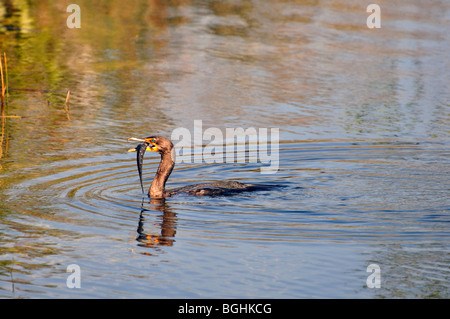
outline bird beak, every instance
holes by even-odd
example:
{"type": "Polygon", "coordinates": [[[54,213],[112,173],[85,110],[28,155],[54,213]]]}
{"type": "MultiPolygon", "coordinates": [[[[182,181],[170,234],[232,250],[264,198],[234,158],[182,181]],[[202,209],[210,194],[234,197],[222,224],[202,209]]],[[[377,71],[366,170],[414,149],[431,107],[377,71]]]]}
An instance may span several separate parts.
{"type": "Polygon", "coordinates": [[[126,140],[128,141],[134,141],[145,142],[145,139],[131,137],[126,140]]]}
{"type": "MultiPolygon", "coordinates": [[[[150,141],[146,139],[130,137],[129,139],[128,137],[128,141],[134,141],[143,142],[147,144],[146,152],[147,151],[154,151],[156,152],[158,150],[156,144],[151,142],[150,141]],[[152,145],[149,145],[150,144],[152,145]]],[[[134,152],[138,150],[135,148],[131,149],[129,149],[128,152],[134,152]]]]}
{"type": "MultiPolygon", "coordinates": [[[[146,140],[142,139],[131,137],[132,138],[128,138],[127,141],[133,141],[146,142],[144,141],[146,140]]],[[[129,151],[127,152],[136,152],[137,150],[137,148],[132,148],[127,150],[129,151]]]]}

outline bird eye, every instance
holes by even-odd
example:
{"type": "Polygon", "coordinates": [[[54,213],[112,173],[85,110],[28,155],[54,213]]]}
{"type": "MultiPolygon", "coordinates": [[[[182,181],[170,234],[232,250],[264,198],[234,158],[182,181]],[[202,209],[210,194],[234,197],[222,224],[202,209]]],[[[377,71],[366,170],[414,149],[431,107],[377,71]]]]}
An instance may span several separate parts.
{"type": "Polygon", "coordinates": [[[155,139],[152,139],[151,142],[154,143],[155,143],[155,139]]]}

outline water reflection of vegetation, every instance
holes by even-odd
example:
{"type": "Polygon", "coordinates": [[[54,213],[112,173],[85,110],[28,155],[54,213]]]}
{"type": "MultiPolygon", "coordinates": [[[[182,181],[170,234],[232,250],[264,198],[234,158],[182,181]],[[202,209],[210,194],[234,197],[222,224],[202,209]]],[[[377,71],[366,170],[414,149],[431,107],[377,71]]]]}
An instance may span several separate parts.
{"type": "MultiPolygon", "coordinates": [[[[143,89],[136,87],[137,79],[142,77],[142,63],[165,53],[166,42],[161,35],[170,24],[185,23],[184,19],[172,19],[174,15],[169,12],[168,7],[175,8],[185,1],[171,1],[166,5],[155,2],[131,1],[104,1],[100,2],[82,1],[77,2],[83,9],[82,16],[84,28],[73,30],[66,27],[67,14],[65,3],[50,1],[0,1],[0,52],[6,52],[14,68],[10,75],[11,87],[41,90],[39,93],[31,95],[21,91],[11,91],[11,102],[9,106],[9,114],[26,115],[31,119],[19,121],[2,121],[5,139],[19,137],[25,148],[32,149],[35,144],[56,146],[60,149],[74,149],[68,136],[73,136],[73,128],[77,131],[77,145],[85,134],[92,138],[92,128],[85,125],[70,127],[66,124],[61,125],[61,121],[67,113],[55,113],[55,109],[60,111],[66,97],[54,92],[71,88],[77,120],[83,121],[96,118],[104,105],[98,102],[100,97],[107,104],[114,104],[114,111],[120,114],[125,114],[130,102],[138,96],[144,96],[142,103],[147,103],[154,91],[158,86],[160,74],[152,74],[143,89]],[[139,53],[143,45],[151,46],[150,54],[143,55],[139,53]],[[69,129],[62,134],[51,134],[66,127],[69,129]]],[[[19,159],[23,156],[14,151],[18,145],[11,145],[14,158],[19,159]]],[[[163,113],[155,109],[153,113],[154,118],[164,118],[163,113]]],[[[161,123],[169,123],[170,119],[165,118],[161,123]]]]}

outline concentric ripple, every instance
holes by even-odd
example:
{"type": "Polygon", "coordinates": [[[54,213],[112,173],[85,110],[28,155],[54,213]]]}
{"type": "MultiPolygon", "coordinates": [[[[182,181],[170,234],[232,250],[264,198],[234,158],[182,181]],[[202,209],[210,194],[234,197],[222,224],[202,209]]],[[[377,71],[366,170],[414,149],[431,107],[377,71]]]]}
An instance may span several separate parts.
{"type": "MultiPolygon", "coordinates": [[[[272,175],[259,174],[260,163],[228,164],[181,164],[176,166],[167,186],[176,187],[195,182],[206,182],[224,179],[234,179],[256,183],[269,183],[280,186],[274,190],[240,194],[229,197],[197,197],[182,195],[169,198],[165,202],[149,200],[141,191],[134,157],[127,155],[97,156],[61,161],[33,172],[33,178],[22,180],[8,190],[7,202],[1,204],[8,210],[15,212],[15,219],[6,223],[8,235],[14,239],[14,246],[9,249],[20,257],[21,268],[15,266],[16,273],[33,267],[35,262],[27,256],[55,256],[46,258],[48,264],[81,263],[95,274],[113,275],[111,265],[143,273],[143,269],[135,269],[133,264],[139,256],[154,256],[156,261],[167,256],[170,266],[184,265],[195,256],[204,256],[204,248],[214,253],[217,247],[238,249],[251,246],[274,247],[290,253],[290,247],[303,252],[302,247],[319,244],[342,243],[367,247],[376,242],[385,245],[405,245],[422,253],[421,245],[425,242],[437,242],[435,247],[443,257],[448,239],[448,202],[443,186],[449,177],[444,168],[448,165],[446,146],[441,144],[413,143],[402,141],[293,141],[280,144],[280,171],[272,175]]],[[[147,156],[144,167],[144,187],[149,187],[160,158],[147,156]]],[[[415,267],[417,271],[440,277],[426,264],[415,267]]],[[[219,256],[213,263],[215,268],[229,262],[229,258],[219,256]]],[[[50,292],[46,281],[41,285],[34,281],[33,286],[50,292]]],[[[89,278],[89,282],[102,286],[103,282],[96,278],[89,278]]],[[[333,263],[340,258],[330,252],[329,262],[333,263]]],[[[124,278],[138,284],[132,272],[124,278]]],[[[42,276],[52,277],[44,267],[41,271],[42,276]]],[[[139,258],[139,264],[145,268],[148,262],[139,258]]],[[[428,283],[422,277],[414,280],[421,284],[428,283]]],[[[442,280],[442,292],[449,288],[442,280]]],[[[446,260],[436,259],[440,264],[445,265],[446,260]]],[[[158,286],[165,287],[166,282],[159,282],[158,286]]],[[[389,253],[383,260],[390,261],[389,253]]],[[[169,288],[177,284],[170,282],[169,288]]],[[[203,266],[212,264],[205,261],[203,266]]]]}
{"type": "Polygon", "coordinates": [[[60,223],[55,227],[69,229],[80,226],[83,233],[110,233],[110,230],[127,229],[132,233],[136,230],[143,197],[138,184],[135,162],[132,158],[121,156],[110,158],[102,156],[58,162],[39,172],[40,177],[24,181],[16,185],[11,189],[8,201],[10,206],[21,202],[21,211],[26,215],[36,215],[46,223],[50,221],[60,223]],[[35,210],[39,206],[39,213],[35,210]]]}
{"type": "MultiPolygon", "coordinates": [[[[42,201],[42,207],[63,217],[63,212],[87,225],[119,229],[125,225],[130,231],[134,229],[139,215],[144,211],[155,210],[162,219],[166,210],[177,215],[177,227],[189,236],[220,240],[281,241],[356,240],[360,241],[381,240],[424,240],[438,237],[445,238],[448,234],[442,223],[449,220],[439,212],[446,208],[445,195],[430,191],[445,180],[441,170],[445,162],[432,163],[423,169],[423,162],[427,160],[429,152],[433,152],[434,159],[441,153],[444,160],[445,150],[438,145],[424,147],[415,143],[384,141],[363,142],[353,141],[318,141],[314,142],[290,142],[281,144],[280,171],[272,175],[263,175],[258,173],[259,164],[252,163],[236,164],[181,164],[176,167],[168,183],[168,187],[182,186],[194,182],[234,179],[256,183],[270,183],[280,186],[274,190],[242,194],[230,197],[207,198],[180,195],[166,200],[163,206],[153,203],[141,192],[134,157],[119,155],[113,158],[103,157],[67,161],[56,164],[47,171],[47,175],[23,182],[14,188],[15,195],[10,198],[20,197],[22,203],[27,200],[42,201]]],[[[149,187],[160,158],[147,158],[144,167],[144,187],[149,187]]]]}

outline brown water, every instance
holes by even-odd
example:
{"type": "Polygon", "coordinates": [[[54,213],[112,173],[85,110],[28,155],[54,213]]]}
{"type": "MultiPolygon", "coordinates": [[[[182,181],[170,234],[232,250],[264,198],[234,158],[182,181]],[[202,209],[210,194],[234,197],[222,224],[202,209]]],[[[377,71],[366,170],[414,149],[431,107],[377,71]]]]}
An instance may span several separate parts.
{"type": "MultiPolygon", "coordinates": [[[[381,29],[368,29],[366,4],[356,1],[128,1],[76,1],[81,9],[81,29],[69,29],[66,24],[68,1],[0,2],[0,50],[7,53],[9,88],[58,91],[52,92],[10,90],[6,114],[23,118],[3,118],[0,180],[0,297],[5,298],[217,298],[381,298],[448,298],[450,294],[449,171],[450,139],[448,33],[450,7],[447,1],[381,1],[381,29]],[[167,186],[174,187],[191,183],[230,179],[281,186],[275,190],[211,198],[178,196],[161,203],[142,198],[134,156],[126,151],[135,145],[125,141],[130,136],[143,137],[155,134],[170,136],[174,129],[184,127],[193,132],[194,120],[202,120],[204,128],[280,128],[279,171],[274,174],[260,174],[261,163],[181,163],[176,166],[167,186]],[[381,270],[381,288],[368,288],[366,282],[369,264],[378,264],[381,270]],[[68,264],[81,266],[81,288],[67,288],[68,264]],[[66,89],[70,89],[70,120],[63,108],[66,89]]],[[[160,158],[148,152],[145,159],[144,184],[148,188],[160,158]]]]}

